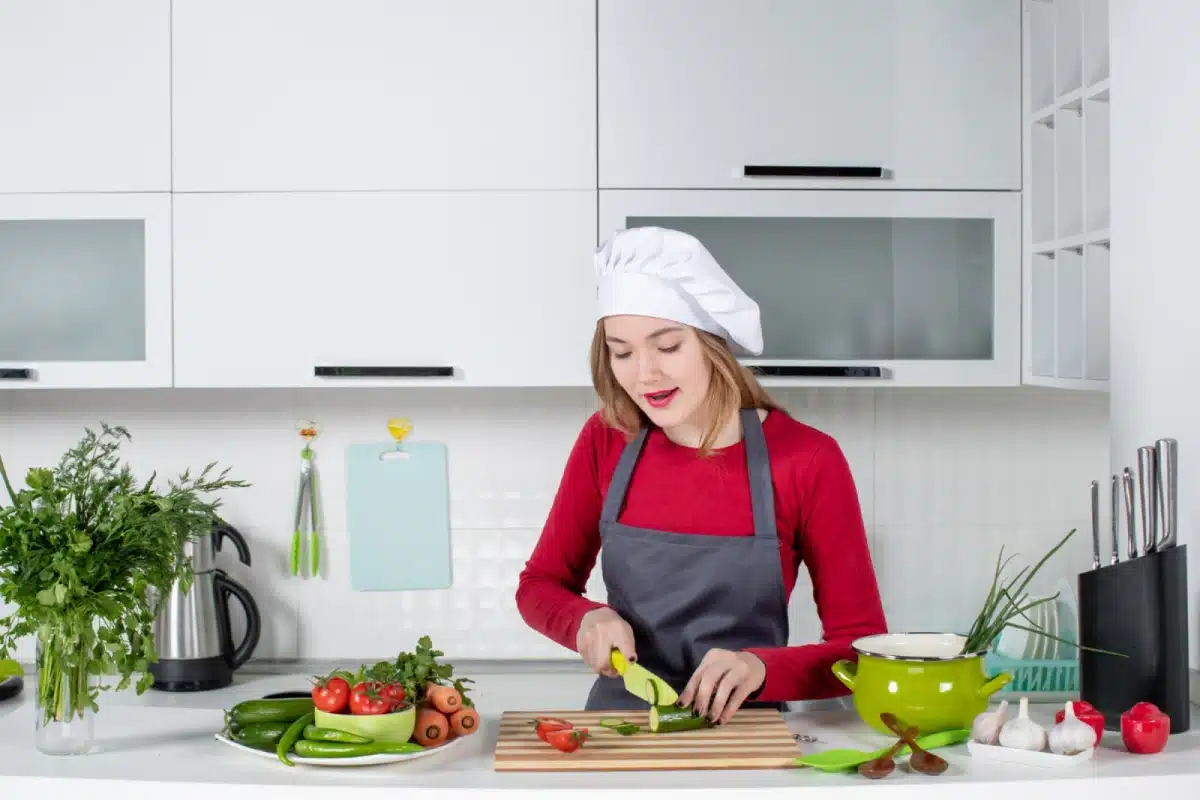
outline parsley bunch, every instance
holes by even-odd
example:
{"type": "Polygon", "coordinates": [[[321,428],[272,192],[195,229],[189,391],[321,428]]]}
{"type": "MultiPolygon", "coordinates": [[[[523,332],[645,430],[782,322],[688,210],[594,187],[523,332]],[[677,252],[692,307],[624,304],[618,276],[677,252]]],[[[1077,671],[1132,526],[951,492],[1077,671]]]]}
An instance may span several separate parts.
{"type": "Polygon", "coordinates": [[[148,665],[157,659],[152,628],[160,603],[177,580],[185,591],[194,579],[183,545],[213,529],[220,500],[206,501],[203,496],[222,489],[249,485],[226,478],[229,470],[213,475],[214,463],[195,476],[186,471],[163,492],[154,487],[155,475],[139,486],[129,466],[118,461],[120,443],[131,438],[125,427],[103,424],[99,434],[88,428],[79,443],[64,454],[56,468],[30,468],[23,488],[15,490],[0,459],[0,475],[12,505],[0,507],[0,598],[14,608],[0,623],[0,658],[9,655],[19,638],[35,634],[38,641],[37,696],[42,722],[66,721],[96,706],[99,691],[114,687],[93,684],[92,676],[118,676],[117,691],[130,685],[134,672],[142,673],[135,686],[140,695],[154,682],[148,665]]]}

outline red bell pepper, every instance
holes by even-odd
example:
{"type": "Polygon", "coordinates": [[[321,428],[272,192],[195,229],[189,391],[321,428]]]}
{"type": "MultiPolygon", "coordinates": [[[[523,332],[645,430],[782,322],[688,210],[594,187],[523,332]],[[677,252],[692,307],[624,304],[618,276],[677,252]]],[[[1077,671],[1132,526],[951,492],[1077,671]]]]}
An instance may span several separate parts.
{"type": "Polygon", "coordinates": [[[1150,702],[1139,702],[1121,715],[1120,723],[1122,739],[1127,749],[1132,753],[1151,754],[1160,752],[1165,748],[1170,732],[1170,721],[1167,715],[1150,702]]]}

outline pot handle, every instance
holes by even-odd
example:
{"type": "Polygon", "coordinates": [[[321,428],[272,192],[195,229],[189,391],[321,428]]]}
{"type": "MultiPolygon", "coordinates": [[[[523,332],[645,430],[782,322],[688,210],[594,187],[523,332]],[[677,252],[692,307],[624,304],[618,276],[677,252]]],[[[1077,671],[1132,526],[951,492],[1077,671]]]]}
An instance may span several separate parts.
{"type": "Polygon", "coordinates": [[[989,697],[1009,683],[1013,678],[1012,674],[1005,672],[1001,672],[986,682],[978,691],[978,696],[982,698],[989,697]]]}
{"type": "Polygon", "coordinates": [[[857,663],[853,661],[845,659],[837,660],[830,668],[837,679],[853,692],[857,674],[857,663]]]}

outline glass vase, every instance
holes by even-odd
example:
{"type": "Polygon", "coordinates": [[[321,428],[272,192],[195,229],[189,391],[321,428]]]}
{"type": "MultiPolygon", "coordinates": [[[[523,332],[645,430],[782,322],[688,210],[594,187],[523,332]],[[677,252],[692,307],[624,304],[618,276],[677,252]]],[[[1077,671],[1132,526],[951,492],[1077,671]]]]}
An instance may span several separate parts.
{"type": "Polygon", "coordinates": [[[43,753],[54,755],[79,755],[87,753],[93,745],[94,723],[90,692],[93,681],[88,669],[88,655],[78,640],[55,631],[37,636],[35,653],[36,677],[34,705],[36,738],[36,747],[43,753]]]}

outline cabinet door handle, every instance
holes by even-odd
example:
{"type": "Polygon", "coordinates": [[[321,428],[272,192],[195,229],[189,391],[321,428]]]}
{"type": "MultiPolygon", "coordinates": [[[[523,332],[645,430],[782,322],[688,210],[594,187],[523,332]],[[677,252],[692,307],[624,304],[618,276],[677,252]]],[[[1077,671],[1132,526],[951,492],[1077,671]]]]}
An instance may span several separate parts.
{"type": "Polygon", "coordinates": [[[32,370],[28,368],[0,368],[0,380],[28,380],[32,378],[32,370]]]}
{"type": "Polygon", "coordinates": [[[387,378],[454,377],[454,368],[450,366],[315,366],[314,371],[315,377],[387,378]]]}
{"type": "Polygon", "coordinates": [[[759,375],[767,377],[818,377],[841,378],[877,378],[882,377],[882,369],[877,366],[800,365],[761,365],[757,364],[747,367],[752,371],[759,375]]]}
{"type": "Polygon", "coordinates": [[[828,166],[806,165],[744,165],[743,170],[743,177],[820,178],[884,178],[884,168],[876,166],[828,166]]]}

